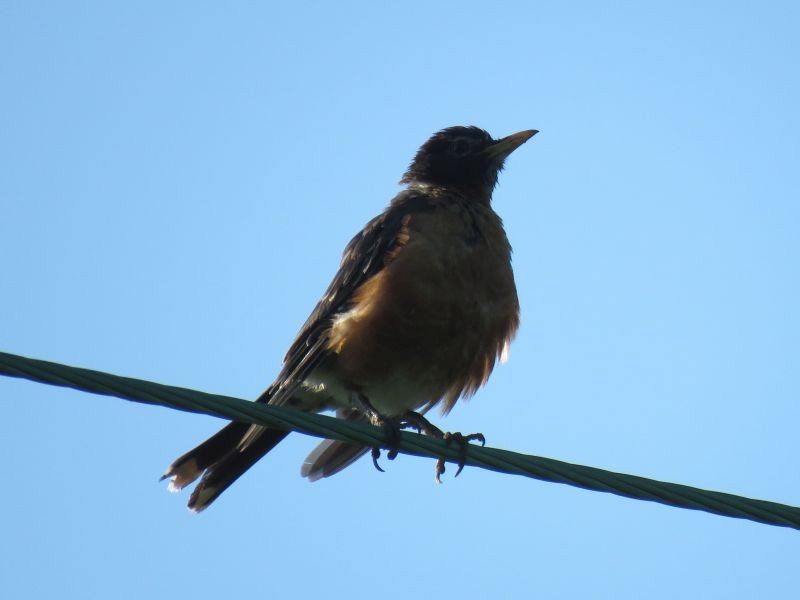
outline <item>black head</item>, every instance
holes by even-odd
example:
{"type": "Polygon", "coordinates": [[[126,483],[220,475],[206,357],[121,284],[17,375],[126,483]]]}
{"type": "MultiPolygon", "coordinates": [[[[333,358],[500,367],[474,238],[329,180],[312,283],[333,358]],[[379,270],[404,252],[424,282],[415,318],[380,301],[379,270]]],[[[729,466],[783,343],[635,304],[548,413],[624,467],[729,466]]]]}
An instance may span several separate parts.
{"type": "Polygon", "coordinates": [[[435,134],[420,148],[411,164],[401,180],[401,184],[414,182],[471,188],[490,194],[496,183],[498,175],[507,156],[536,133],[536,130],[526,130],[498,140],[493,139],[486,131],[476,127],[455,126],[442,130],[435,134]]]}

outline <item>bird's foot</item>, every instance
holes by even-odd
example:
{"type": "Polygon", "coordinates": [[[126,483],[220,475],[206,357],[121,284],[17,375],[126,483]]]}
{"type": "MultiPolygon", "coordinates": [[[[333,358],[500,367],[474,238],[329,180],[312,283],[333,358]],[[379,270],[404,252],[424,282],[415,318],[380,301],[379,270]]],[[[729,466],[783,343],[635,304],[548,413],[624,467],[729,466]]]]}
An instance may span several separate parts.
{"type": "MultiPolygon", "coordinates": [[[[399,450],[400,432],[404,426],[402,419],[385,417],[373,407],[366,396],[358,392],[351,393],[351,403],[360,411],[364,414],[372,425],[381,428],[386,436],[388,449],[386,457],[390,460],[395,460],[399,450]]],[[[378,471],[384,472],[378,462],[381,455],[381,448],[377,446],[372,448],[371,453],[373,464],[378,471]]]]}
{"type": "MultiPolygon", "coordinates": [[[[448,432],[443,434],[442,438],[449,447],[451,442],[455,442],[459,447],[459,453],[458,468],[454,477],[458,476],[465,466],[468,444],[472,441],[479,441],[483,447],[485,444],[485,436],[481,433],[476,433],[464,435],[459,432],[448,432]]],[[[445,473],[445,461],[444,457],[440,457],[437,462],[435,469],[435,477],[436,483],[441,483],[441,475],[445,473]]]]}
{"type": "MultiPolygon", "coordinates": [[[[413,411],[408,411],[400,417],[392,418],[382,417],[382,421],[380,424],[388,438],[390,443],[387,454],[388,460],[394,460],[399,452],[400,432],[405,429],[415,429],[417,433],[442,439],[445,435],[444,432],[434,425],[421,414],[413,411]]],[[[375,458],[375,449],[373,449],[373,458],[375,458]]]]}
{"type": "MultiPolygon", "coordinates": [[[[421,414],[413,411],[408,411],[400,417],[386,417],[377,411],[363,394],[355,392],[351,396],[351,403],[365,415],[371,424],[382,429],[387,439],[387,457],[390,461],[395,459],[399,453],[400,433],[403,429],[416,429],[417,433],[443,440],[449,446],[451,442],[455,442],[459,447],[459,454],[458,467],[455,477],[459,475],[465,466],[468,444],[473,441],[478,441],[485,446],[485,436],[481,433],[476,433],[465,435],[459,432],[445,432],[434,425],[421,414]]],[[[441,483],[441,475],[445,473],[445,457],[440,457],[436,463],[435,472],[435,479],[437,483],[441,483]]],[[[381,448],[377,446],[372,448],[371,453],[373,464],[378,471],[385,472],[378,462],[381,455],[381,448]]]]}
{"type": "MultiPolygon", "coordinates": [[[[444,432],[433,424],[421,414],[412,411],[408,411],[401,420],[401,427],[416,429],[418,433],[444,440],[448,447],[452,441],[459,445],[459,456],[458,467],[455,477],[459,475],[465,466],[468,443],[474,441],[479,441],[483,447],[485,444],[485,436],[481,433],[476,433],[465,435],[459,432],[444,432]]],[[[441,476],[445,471],[445,459],[441,456],[436,463],[435,472],[435,479],[437,483],[441,483],[441,476]]]]}
{"type": "MultiPolygon", "coordinates": [[[[387,439],[387,459],[394,460],[399,453],[400,432],[403,427],[401,420],[384,417],[380,417],[382,418],[377,422],[371,420],[372,424],[376,426],[381,427],[387,439]]],[[[378,463],[381,453],[380,447],[373,447],[371,453],[375,468],[381,472],[385,472],[378,463]]]]}

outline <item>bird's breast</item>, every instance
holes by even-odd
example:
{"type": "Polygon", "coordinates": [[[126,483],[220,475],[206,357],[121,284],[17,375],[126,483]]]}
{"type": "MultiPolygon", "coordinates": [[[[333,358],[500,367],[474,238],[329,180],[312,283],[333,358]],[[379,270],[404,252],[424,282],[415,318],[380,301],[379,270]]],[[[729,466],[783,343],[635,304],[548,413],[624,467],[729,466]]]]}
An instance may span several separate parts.
{"type": "Polygon", "coordinates": [[[510,258],[510,247],[499,218],[489,207],[476,207],[463,203],[448,203],[429,211],[409,214],[404,219],[397,243],[386,257],[386,266],[357,290],[350,309],[335,318],[331,328],[329,346],[335,353],[335,370],[356,388],[364,392],[378,410],[390,414],[412,410],[447,395],[445,410],[449,409],[461,393],[472,394],[488,377],[496,358],[517,329],[519,309],[510,258]]]}

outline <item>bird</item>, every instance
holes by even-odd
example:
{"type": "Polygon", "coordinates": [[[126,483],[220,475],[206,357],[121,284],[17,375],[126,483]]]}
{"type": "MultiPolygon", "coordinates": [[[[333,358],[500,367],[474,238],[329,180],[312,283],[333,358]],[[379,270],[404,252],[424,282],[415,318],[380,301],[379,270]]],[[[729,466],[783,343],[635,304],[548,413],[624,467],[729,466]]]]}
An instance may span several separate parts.
{"type": "MultiPolygon", "coordinates": [[[[437,405],[445,416],[460,398],[469,398],[486,383],[497,360],[503,359],[520,323],[520,308],[511,261],[511,247],[501,219],[491,206],[492,195],[507,157],[539,131],[526,130],[498,139],[476,126],[452,126],[436,132],[420,147],[399,183],[405,186],[379,215],[368,222],[345,247],[337,273],[290,346],[277,377],[256,402],[315,412],[333,410],[340,419],[376,424],[393,431],[409,424],[442,433],[422,415],[437,405]]],[[[161,477],[176,492],[200,478],[189,499],[188,508],[195,513],[204,510],[237,479],[290,433],[285,430],[233,421],[207,440],[175,460],[161,477]]],[[[301,474],[312,482],[340,472],[371,449],[337,440],[325,440],[312,451],[301,467],[301,474]]],[[[466,439],[483,438],[479,433],[466,439]]]]}

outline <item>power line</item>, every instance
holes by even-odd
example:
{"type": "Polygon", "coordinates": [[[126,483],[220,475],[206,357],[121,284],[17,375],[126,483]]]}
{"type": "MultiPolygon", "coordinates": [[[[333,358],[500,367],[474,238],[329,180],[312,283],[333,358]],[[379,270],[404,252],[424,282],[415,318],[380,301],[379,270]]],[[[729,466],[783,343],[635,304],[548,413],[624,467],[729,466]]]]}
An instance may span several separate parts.
{"type": "MultiPolygon", "coordinates": [[[[388,446],[382,429],[370,425],[219,395],[131,378],[0,352],[0,374],[123,399],[295,431],[318,437],[342,440],[369,447],[388,446]]],[[[754,499],[631,475],[493,448],[469,445],[465,464],[508,474],[522,475],[549,482],[562,483],[590,490],[606,492],[634,499],[649,501],[772,525],[800,529],[800,508],[767,501],[754,499]]],[[[443,457],[456,464],[460,459],[459,450],[441,440],[402,431],[398,450],[404,453],[431,458],[443,457]]]]}

